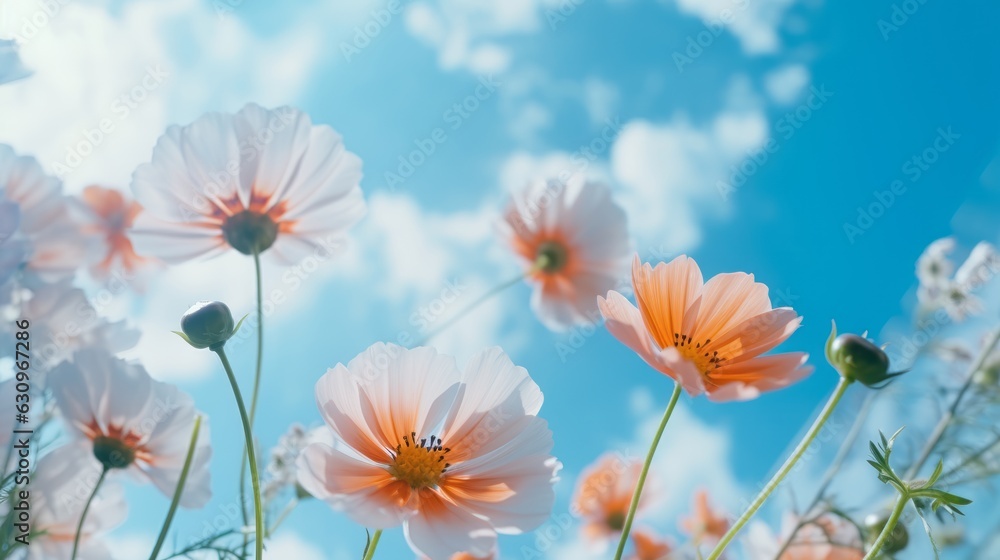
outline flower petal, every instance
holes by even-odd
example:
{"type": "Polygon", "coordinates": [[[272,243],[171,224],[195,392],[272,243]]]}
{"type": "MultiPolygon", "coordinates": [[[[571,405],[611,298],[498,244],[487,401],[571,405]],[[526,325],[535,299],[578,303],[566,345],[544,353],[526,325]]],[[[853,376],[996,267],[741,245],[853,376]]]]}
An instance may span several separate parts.
{"type": "Polygon", "coordinates": [[[452,554],[460,552],[467,552],[475,556],[488,556],[496,546],[497,535],[487,522],[448,501],[432,491],[425,491],[420,494],[420,513],[408,519],[404,525],[406,538],[410,545],[418,554],[422,554],[430,560],[449,560],[452,554]]]}
{"type": "Polygon", "coordinates": [[[660,263],[654,268],[647,264],[641,263],[637,255],[633,262],[633,285],[638,306],[648,330],[661,349],[674,344],[674,334],[685,334],[691,337],[694,324],[695,312],[703,287],[703,279],[700,269],[695,261],[685,255],[680,255],[669,263],[660,263]]]}

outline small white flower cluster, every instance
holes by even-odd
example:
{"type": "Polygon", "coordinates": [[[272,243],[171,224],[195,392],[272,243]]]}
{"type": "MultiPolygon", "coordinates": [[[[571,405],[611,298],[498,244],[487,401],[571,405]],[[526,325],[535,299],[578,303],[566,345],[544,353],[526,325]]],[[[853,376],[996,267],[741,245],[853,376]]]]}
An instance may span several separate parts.
{"type": "Polygon", "coordinates": [[[922,310],[928,313],[943,308],[954,321],[959,322],[982,312],[984,303],[972,293],[1000,272],[1000,257],[994,247],[986,242],[980,242],[972,250],[964,262],[958,267],[950,257],[956,247],[955,238],[947,237],[933,242],[926,248],[917,261],[916,273],[919,283],[917,294],[922,310]]]}

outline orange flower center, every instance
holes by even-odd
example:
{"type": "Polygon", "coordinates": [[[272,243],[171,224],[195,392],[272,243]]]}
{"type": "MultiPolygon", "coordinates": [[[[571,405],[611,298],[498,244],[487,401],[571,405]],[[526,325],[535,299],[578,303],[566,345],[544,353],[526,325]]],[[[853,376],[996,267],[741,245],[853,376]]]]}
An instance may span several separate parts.
{"type": "Polygon", "coordinates": [[[703,341],[695,341],[692,337],[679,333],[673,333],[673,344],[683,356],[694,364],[700,372],[707,375],[722,365],[726,358],[719,355],[718,351],[708,351],[707,348],[712,339],[706,339],[703,341]]]}
{"type": "Polygon", "coordinates": [[[436,487],[450,464],[446,462],[446,457],[451,448],[445,448],[441,439],[431,435],[430,439],[422,438],[418,444],[415,432],[411,432],[410,436],[403,436],[404,444],[397,445],[392,462],[388,469],[389,474],[398,480],[405,482],[413,489],[419,489],[436,487]]]}
{"type": "Polygon", "coordinates": [[[262,252],[270,247],[274,242],[277,236],[279,228],[269,215],[248,210],[244,210],[226,218],[222,226],[223,233],[226,240],[231,246],[242,253],[249,255],[262,252]]]}

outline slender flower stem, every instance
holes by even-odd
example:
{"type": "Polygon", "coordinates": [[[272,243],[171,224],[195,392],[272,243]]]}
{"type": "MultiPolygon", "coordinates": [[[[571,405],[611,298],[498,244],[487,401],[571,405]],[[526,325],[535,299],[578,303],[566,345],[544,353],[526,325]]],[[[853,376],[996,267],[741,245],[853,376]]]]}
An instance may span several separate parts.
{"type": "Polygon", "coordinates": [[[199,414],[195,419],[188,450],[172,500],[168,510],[167,515],[153,550],[148,560],[156,560],[168,534],[169,529],[183,493],[196,449],[201,425],[202,418],[199,414]]]}
{"type": "Polygon", "coordinates": [[[876,558],[887,540],[894,530],[908,501],[908,497],[904,494],[900,494],[889,518],[876,540],[865,556],[863,560],[868,560],[876,558]]]}
{"type": "Polygon", "coordinates": [[[675,387],[649,449],[635,488],[625,520],[620,541],[615,556],[615,560],[621,560],[625,549],[647,476],[658,445],[681,393],[681,386],[678,382],[675,387]]]}
{"type": "Polygon", "coordinates": [[[726,548],[766,501],[771,494],[789,473],[814,440],[830,417],[851,383],[849,379],[841,377],[833,393],[821,412],[802,440],[793,451],[791,455],[779,469],[742,515],[730,528],[722,538],[706,560],[716,560],[722,555],[726,548]]]}
{"type": "Polygon", "coordinates": [[[540,267],[536,265],[524,273],[522,273],[502,283],[485,293],[462,309],[452,317],[446,320],[436,328],[429,332],[418,342],[413,346],[421,346],[425,345],[433,338],[453,325],[487,301],[498,294],[515,285],[537,271],[540,267]]]}
{"type": "Polygon", "coordinates": [[[299,503],[299,498],[293,498],[279,514],[273,523],[267,531],[268,536],[272,535],[295,509],[299,503]]]}
{"type": "Polygon", "coordinates": [[[263,522],[264,522],[260,492],[260,485],[258,469],[251,425],[235,375],[222,346],[213,350],[219,357],[230,381],[240,414],[243,425],[247,455],[249,462],[255,510],[255,539],[256,560],[262,560],[263,542],[265,535],[263,522]]]}
{"type": "Polygon", "coordinates": [[[919,457],[906,472],[904,479],[909,480],[917,476],[920,470],[929,458],[951,424],[964,397],[972,385],[976,372],[983,367],[987,359],[1000,340],[1000,327],[993,332],[974,363],[970,368],[965,380],[948,409],[942,417],[926,443],[919,457]]]}
{"type": "Polygon", "coordinates": [[[82,511],[81,516],[76,529],[71,556],[71,560],[75,560],[77,556],[83,528],[85,520],[93,501],[97,494],[109,470],[107,467],[103,467],[102,471],[95,485],[93,490],[88,498],[82,511]]]}
{"type": "Polygon", "coordinates": [[[380,539],[382,533],[381,529],[375,531],[374,535],[373,535],[363,559],[364,560],[372,560],[374,557],[375,551],[380,539]]]}
{"type": "MultiPolygon", "coordinates": [[[[253,254],[255,270],[256,292],[256,313],[257,347],[255,373],[252,389],[249,416],[249,422],[252,429],[255,421],[262,370],[263,346],[262,277],[259,251],[254,250],[253,254]]],[[[248,524],[248,514],[246,506],[246,480],[247,450],[245,446],[241,458],[239,481],[239,492],[242,518],[244,527],[248,524]]],[[[248,536],[244,534],[243,549],[243,555],[245,558],[248,542],[248,536]]]]}

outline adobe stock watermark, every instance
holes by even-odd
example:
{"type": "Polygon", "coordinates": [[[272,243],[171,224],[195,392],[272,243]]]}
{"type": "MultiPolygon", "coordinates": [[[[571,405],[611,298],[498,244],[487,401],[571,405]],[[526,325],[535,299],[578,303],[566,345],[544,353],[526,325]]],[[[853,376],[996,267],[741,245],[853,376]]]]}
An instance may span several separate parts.
{"type": "Polygon", "coordinates": [[[775,122],[773,128],[774,132],[761,147],[752,150],[738,163],[731,165],[726,180],[717,180],[716,189],[725,202],[767,163],[772,155],[780,151],[783,142],[787,142],[834,96],[835,92],[828,90],[824,84],[819,86],[811,86],[808,98],[793,110],[787,112],[775,122]]]}
{"type": "Polygon", "coordinates": [[[447,126],[434,127],[427,135],[413,140],[414,149],[403,155],[398,156],[396,169],[384,172],[384,179],[390,191],[394,191],[414,175],[417,169],[424,165],[437,149],[449,139],[449,131],[452,133],[458,130],[482,107],[483,103],[491,99],[502,84],[494,79],[492,75],[480,76],[477,85],[472,92],[461,99],[452,103],[442,114],[442,119],[447,126]]]}
{"type": "Polygon", "coordinates": [[[953,131],[951,126],[938,128],[936,136],[929,146],[914,154],[902,164],[900,171],[906,180],[894,179],[885,190],[872,190],[872,201],[856,208],[857,215],[853,221],[845,221],[842,227],[850,243],[854,244],[859,237],[870,230],[881,217],[904,195],[908,192],[909,186],[918,182],[933,165],[938,162],[942,154],[950,150],[955,143],[960,139],[961,135],[953,131]]]}
{"type": "Polygon", "coordinates": [[[738,14],[746,11],[750,4],[750,0],[731,0],[731,5],[720,10],[715,18],[705,21],[703,30],[694,35],[689,35],[686,39],[686,44],[683,51],[675,50],[672,54],[672,59],[679,74],[684,72],[684,67],[689,65],[704,54],[705,50],[711,47],[724,30],[736,20],[738,14]]]}
{"type": "Polygon", "coordinates": [[[910,21],[910,18],[916,14],[922,6],[926,4],[928,0],[904,0],[904,1],[893,4],[888,18],[882,18],[877,21],[877,26],[884,41],[888,41],[893,33],[898,32],[900,28],[910,21]]]}
{"type": "Polygon", "coordinates": [[[571,16],[573,15],[580,6],[586,2],[586,0],[560,0],[557,6],[547,8],[545,14],[546,20],[551,30],[554,31],[571,16]]]}
{"type": "Polygon", "coordinates": [[[36,37],[44,29],[50,24],[52,20],[58,17],[65,6],[69,4],[71,0],[37,0],[38,9],[28,16],[22,18],[21,24],[19,32],[13,34],[12,38],[18,45],[22,47],[36,37]]]}
{"type": "Polygon", "coordinates": [[[390,0],[385,6],[371,11],[367,20],[363,24],[355,26],[353,35],[350,41],[342,41],[339,46],[340,51],[346,62],[350,63],[354,57],[358,55],[372,43],[382,32],[403,10],[403,4],[401,0],[390,0]]]}
{"type": "Polygon", "coordinates": [[[79,139],[66,147],[66,154],[62,161],[53,162],[52,168],[58,177],[63,178],[76,169],[112,135],[116,132],[119,123],[124,121],[163,84],[170,75],[160,64],[148,66],[136,85],[115,98],[109,106],[110,115],[100,119],[94,128],[84,128],[81,132],[79,139]]]}

